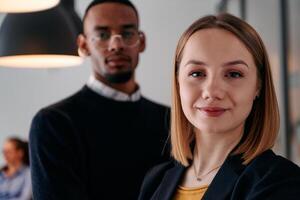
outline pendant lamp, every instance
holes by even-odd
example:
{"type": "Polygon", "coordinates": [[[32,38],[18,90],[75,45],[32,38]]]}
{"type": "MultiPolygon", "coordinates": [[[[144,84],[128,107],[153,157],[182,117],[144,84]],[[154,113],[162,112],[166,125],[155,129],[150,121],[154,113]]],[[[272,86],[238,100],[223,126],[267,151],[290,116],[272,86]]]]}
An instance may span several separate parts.
{"type": "Polygon", "coordinates": [[[64,9],[68,16],[70,18],[73,25],[75,29],[76,33],[77,34],[78,34],[82,33],[83,29],[82,21],[81,19],[75,10],[75,5],[74,0],[61,0],[61,5],[64,9]]]}
{"type": "Polygon", "coordinates": [[[9,13],[17,13],[32,12],[44,10],[51,8],[55,6],[59,3],[59,0],[0,0],[0,12],[9,13]]]}
{"type": "Polygon", "coordinates": [[[81,31],[77,29],[81,26],[81,21],[78,16],[79,21],[75,22],[73,17],[69,14],[62,4],[53,8],[48,10],[30,13],[21,13],[7,14],[0,29],[0,66],[8,67],[27,68],[59,68],[80,65],[83,60],[78,55],[76,40],[77,36],[81,31]]]}

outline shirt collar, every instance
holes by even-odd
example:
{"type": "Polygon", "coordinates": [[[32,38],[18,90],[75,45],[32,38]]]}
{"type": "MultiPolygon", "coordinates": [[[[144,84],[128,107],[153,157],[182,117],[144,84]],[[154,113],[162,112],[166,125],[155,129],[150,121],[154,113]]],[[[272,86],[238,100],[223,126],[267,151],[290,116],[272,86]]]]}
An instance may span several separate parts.
{"type": "Polygon", "coordinates": [[[27,166],[22,165],[14,174],[8,177],[4,174],[4,171],[1,171],[0,173],[0,177],[2,177],[6,179],[13,179],[21,174],[25,171],[26,167],[27,166]]]}
{"type": "Polygon", "coordinates": [[[141,92],[139,86],[138,88],[133,94],[129,95],[108,86],[98,80],[92,75],[91,75],[87,83],[87,86],[92,90],[98,94],[108,98],[111,99],[118,101],[124,101],[135,102],[141,99],[141,92]]]}

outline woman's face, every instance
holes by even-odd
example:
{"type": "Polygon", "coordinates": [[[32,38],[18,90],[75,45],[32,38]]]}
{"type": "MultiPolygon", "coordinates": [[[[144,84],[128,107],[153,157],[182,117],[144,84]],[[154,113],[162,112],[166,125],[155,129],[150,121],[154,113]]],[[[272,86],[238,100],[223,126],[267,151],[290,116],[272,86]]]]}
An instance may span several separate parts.
{"type": "Polygon", "coordinates": [[[7,141],[4,144],[3,149],[3,153],[5,161],[6,159],[7,164],[14,164],[18,162],[22,161],[22,157],[23,155],[22,151],[17,149],[14,143],[15,142],[7,141]]]}
{"type": "Polygon", "coordinates": [[[238,131],[242,134],[244,123],[251,110],[255,98],[258,93],[258,83],[257,70],[252,56],[245,46],[236,36],[229,32],[221,29],[212,28],[197,31],[188,40],[184,48],[181,62],[180,62],[178,78],[181,103],[184,114],[191,124],[201,132],[212,133],[226,133],[234,131],[238,131]]]}

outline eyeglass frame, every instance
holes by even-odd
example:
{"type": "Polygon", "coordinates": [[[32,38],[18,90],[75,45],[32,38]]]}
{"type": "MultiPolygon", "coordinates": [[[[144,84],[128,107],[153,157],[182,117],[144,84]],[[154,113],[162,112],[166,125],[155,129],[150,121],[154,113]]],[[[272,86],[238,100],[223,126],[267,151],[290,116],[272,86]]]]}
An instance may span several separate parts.
{"type": "MultiPolygon", "coordinates": [[[[114,34],[110,35],[110,36],[107,40],[107,44],[104,46],[98,45],[96,45],[102,49],[106,49],[109,48],[110,44],[113,40],[115,38],[119,38],[122,42],[124,46],[131,48],[136,47],[140,42],[141,37],[143,36],[143,32],[138,30],[137,31],[137,37],[138,37],[136,42],[133,44],[129,45],[124,42],[124,38],[123,38],[122,34],[114,34]]],[[[99,36],[93,35],[90,36],[92,37],[88,37],[86,34],[85,37],[90,39],[92,43],[93,42],[96,41],[101,40],[99,36]]]]}

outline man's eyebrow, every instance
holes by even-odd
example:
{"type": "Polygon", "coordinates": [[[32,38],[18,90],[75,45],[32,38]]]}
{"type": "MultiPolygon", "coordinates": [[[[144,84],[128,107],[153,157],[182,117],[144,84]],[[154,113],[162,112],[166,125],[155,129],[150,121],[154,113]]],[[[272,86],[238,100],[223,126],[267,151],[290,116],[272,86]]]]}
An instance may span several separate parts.
{"type": "Polygon", "coordinates": [[[126,24],[121,26],[123,27],[121,28],[128,29],[137,29],[137,25],[135,24],[126,24]]]}
{"type": "MultiPolygon", "coordinates": [[[[137,29],[137,25],[135,24],[125,24],[121,26],[123,29],[137,29]]],[[[102,26],[98,25],[100,26],[95,26],[94,29],[95,31],[108,30],[111,28],[108,26],[102,26]]]]}
{"type": "Polygon", "coordinates": [[[109,27],[107,26],[95,26],[94,29],[95,31],[108,30],[109,30],[109,27]]]}
{"type": "Polygon", "coordinates": [[[248,68],[249,68],[248,64],[242,60],[232,60],[234,61],[230,61],[223,64],[223,66],[239,65],[243,65],[247,67],[248,68]]]}

